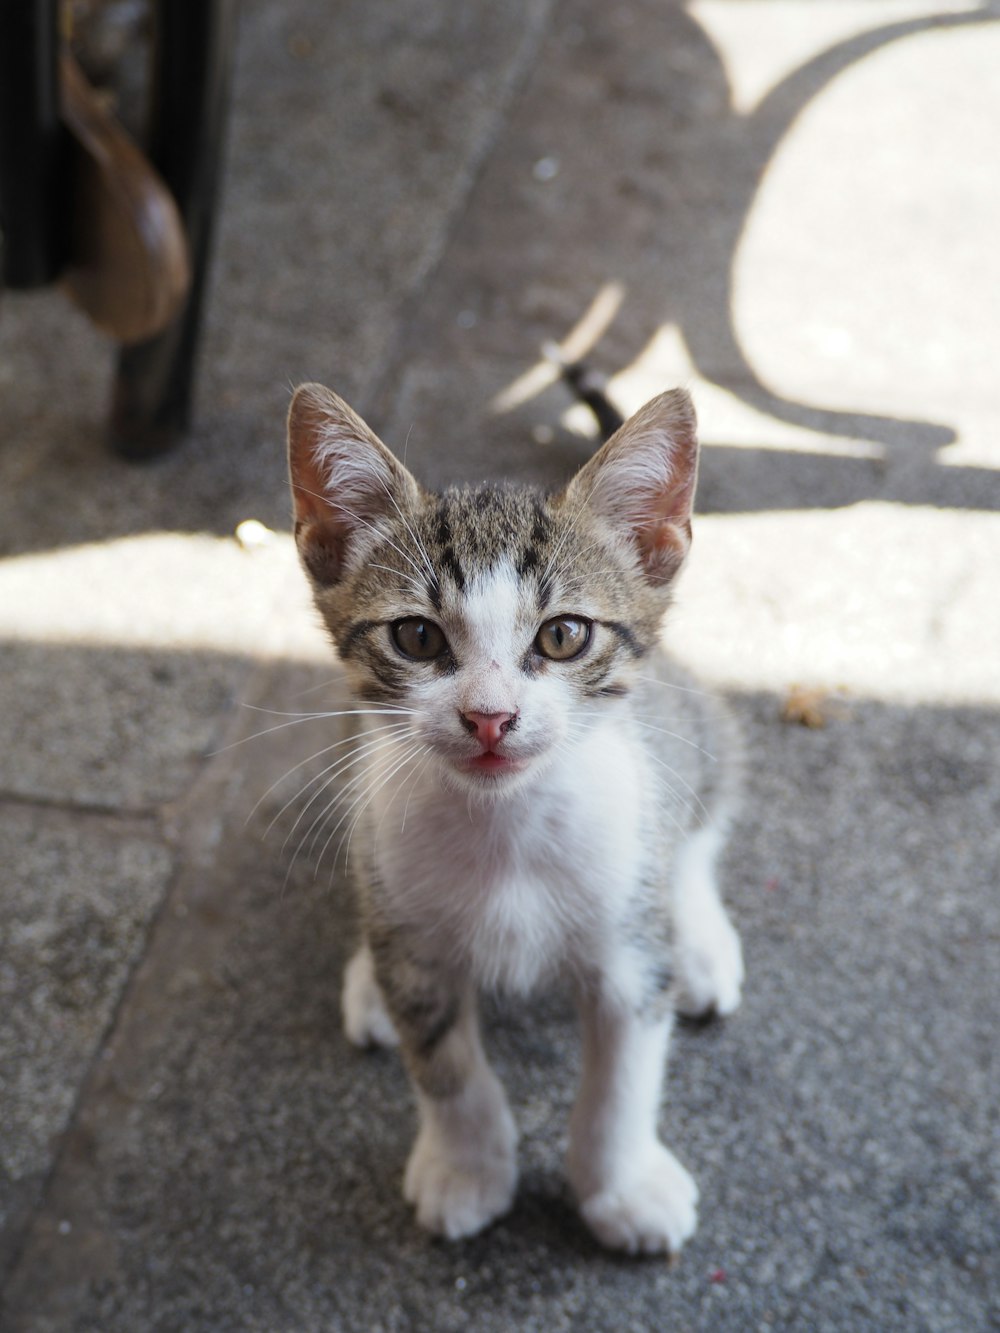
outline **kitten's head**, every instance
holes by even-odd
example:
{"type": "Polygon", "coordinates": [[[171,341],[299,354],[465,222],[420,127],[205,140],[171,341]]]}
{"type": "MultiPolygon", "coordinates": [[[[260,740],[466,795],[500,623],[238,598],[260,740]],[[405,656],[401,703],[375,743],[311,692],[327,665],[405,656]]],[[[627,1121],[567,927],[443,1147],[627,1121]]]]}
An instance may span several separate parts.
{"type": "Polygon", "coordinates": [[[559,494],[548,496],[527,488],[487,486],[429,494],[339,397],[318,385],[303,385],[295,393],[289,415],[289,452],[297,547],[322,613],[359,698],[409,710],[414,734],[451,781],[482,795],[504,795],[540,771],[592,718],[629,692],[645,655],[655,644],[673,580],[687,554],[697,467],[695,416],[689,396],[680,389],[658,396],[628,420],[559,494]]]}

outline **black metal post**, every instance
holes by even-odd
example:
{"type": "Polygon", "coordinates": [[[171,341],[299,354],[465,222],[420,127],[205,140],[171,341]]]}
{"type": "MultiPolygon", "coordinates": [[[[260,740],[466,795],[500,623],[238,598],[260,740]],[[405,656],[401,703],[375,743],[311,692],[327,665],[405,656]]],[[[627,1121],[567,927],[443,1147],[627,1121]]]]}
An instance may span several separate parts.
{"type": "Polygon", "coordinates": [[[112,411],[112,443],[119,452],[131,458],[150,457],[167,449],[189,424],[195,363],[218,192],[238,0],[157,0],[154,48],[153,95],[148,155],[172,191],[185,225],[192,263],[191,291],[181,315],[160,335],[121,350],[112,411]]]}
{"type": "Polygon", "coordinates": [[[55,281],[64,265],[66,244],[65,171],[65,136],[60,122],[57,62],[59,42],[58,0],[34,0],[18,3],[0,0],[0,287],[35,288],[55,281]]]}

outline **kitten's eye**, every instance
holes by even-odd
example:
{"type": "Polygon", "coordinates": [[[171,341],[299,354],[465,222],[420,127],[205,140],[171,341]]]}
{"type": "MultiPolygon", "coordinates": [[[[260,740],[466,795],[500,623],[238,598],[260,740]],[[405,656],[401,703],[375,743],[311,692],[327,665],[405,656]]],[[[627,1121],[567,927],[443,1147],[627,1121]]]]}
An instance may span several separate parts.
{"type": "Polygon", "coordinates": [[[417,617],[411,617],[393,623],[389,628],[394,644],[405,656],[418,660],[433,660],[447,650],[447,642],[441,629],[433,622],[417,617]]]}
{"type": "Polygon", "coordinates": [[[535,639],[535,650],[544,657],[557,661],[565,661],[574,658],[583,652],[590,640],[591,634],[591,622],[580,618],[565,616],[553,619],[542,625],[535,639]]]}

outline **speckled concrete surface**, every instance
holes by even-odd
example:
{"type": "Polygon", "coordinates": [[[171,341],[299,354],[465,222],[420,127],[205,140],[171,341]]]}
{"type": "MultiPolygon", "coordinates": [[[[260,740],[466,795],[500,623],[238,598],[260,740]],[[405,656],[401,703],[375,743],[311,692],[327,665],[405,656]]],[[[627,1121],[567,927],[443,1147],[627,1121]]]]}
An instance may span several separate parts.
{"type": "Polygon", "coordinates": [[[1000,826],[1000,404],[990,350],[1000,339],[1000,185],[992,168],[1000,31],[995,8],[891,0],[783,5],[764,0],[361,3],[247,0],[243,8],[227,183],[193,438],[167,460],[137,469],[107,455],[101,433],[111,350],[52,292],[0,300],[0,1245],[5,1331],[654,1329],[981,1330],[1000,1322],[997,1071],[1000,826]],[[513,473],[554,482],[591,450],[586,424],[538,366],[541,342],[564,336],[599,297],[611,315],[591,354],[625,407],[676,381],[695,392],[706,442],[696,543],[671,629],[675,649],[734,702],[752,756],[746,811],[726,857],[726,891],[745,939],[750,977],[744,1007],[725,1026],[677,1033],[664,1109],[664,1133],[702,1186],[701,1227],[677,1265],[605,1256],[577,1221],[560,1167],[577,1066],[572,1015],[563,995],[490,1010],[489,1044],[522,1128],[522,1183],[513,1214],[477,1240],[449,1247],[419,1234],[399,1193],[414,1112],[396,1059],[352,1051],[338,1030],[339,973],[354,931],[340,869],[299,843],[290,798],[338,727],[289,718],[339,696],[288,537],[281,422],[291,382],[319,377],[346,394],[429,481],[513,473]],[[793,687],[825,718],[817,731],[781,720],[793,687]],[[232,537],[246,517],[276,530],[252,551],[232,537]]]}

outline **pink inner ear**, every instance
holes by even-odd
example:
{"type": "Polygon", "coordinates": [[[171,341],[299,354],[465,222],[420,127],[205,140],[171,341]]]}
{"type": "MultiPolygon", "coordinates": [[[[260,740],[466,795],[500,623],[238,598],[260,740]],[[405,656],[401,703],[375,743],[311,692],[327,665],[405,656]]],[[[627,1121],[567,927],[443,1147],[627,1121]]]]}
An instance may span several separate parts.
{"type": "Polygon", "coordinates": [[[289,461],[296,526],[296,539],[302,559],[315,579],[326,584],[342,576],[343,563],[362,534],[372,529],[376,519],[413,501],[419,494],[417,485],[360,417],[339,397],[320,385],[306,384],[295,391],[288,418],[289,461]]]}
{"type": "Polygon", "coordinates": [[[650,497],[650,516],[652,522],[674,524],[687,529],[690,538],[690,527],[696,483],[697,454],[695,445],[686,443],[677,446],[677,457],[672,466],[671,472],[664,480],[663,488],[650,497]]]}
{"type": "Polygon", "coordinates": [[[295,521],[295,539],[303,563],[317,585],[328,586],[340,577],[349,534],[347,524],[329,494],[329,481],[322,462],[322,433],[329,420],[329,407],[318,398],[316,388],[307,386],[296,393],[289,412],[288,427],[289,468],[295,521]]]}
{"type": "Polygon", "coordinates": [[[347,533],[330,522],[302,521],[296,524],[295,537],[301,560],[316,584],[325,587],[337,582],[342,575],[347,539],[347,533]]]}
{"type": "Polygon", "coordinates": [[[290,426],[289,451],[290,469],[295,520],[294,531],[296,543],[303,563],[316,583],[327,587],[340,577],[349,534],[349,526],[325,492],[326,480],[317,459],[315,441],[307,437],[293,436],[290,426]]]}
{"type": "Polygon", "coordinates": [[[697,441],[693,434],[674,439],[670,470],[663,478],[661,487],[647,494],[645,506],[646,516],[635,526],[635,535],[647,576],[655,583],[665,583],[675,576],[688,553],[692,538],[691,520],[697,477],[697,441]]]}
{"type": "Polygon", "coordinates": [[[324,419],[320,407],[301,391],[295,396],[290,410],[288,424],[289,464],[293,503],[297,530],[303,523],[332,517],[331,508],[327,495],[327,483],[319,461],[321,432],[324,419]]]}
{"type": "Polygon", "coordinates": [[[637,535],[641,558],[648,578],[656,584],[666,583],[675,576],[688,553],[691,543],[691,524],[689,519],[684,521],[658,520],[638,529],[637,535]]]}
{"type": "Polygon", "coordinates": [[[630,417],[575,477],[564,494],[572,502],[592,509],[629,536],[641,561],[646,578],[654,584],[664,584],[676,574],[690,546],[692,509],[697,477],[698,448],[695,412],[688,393],[680,389],[669,391],[651,400],[630,417]]]}

